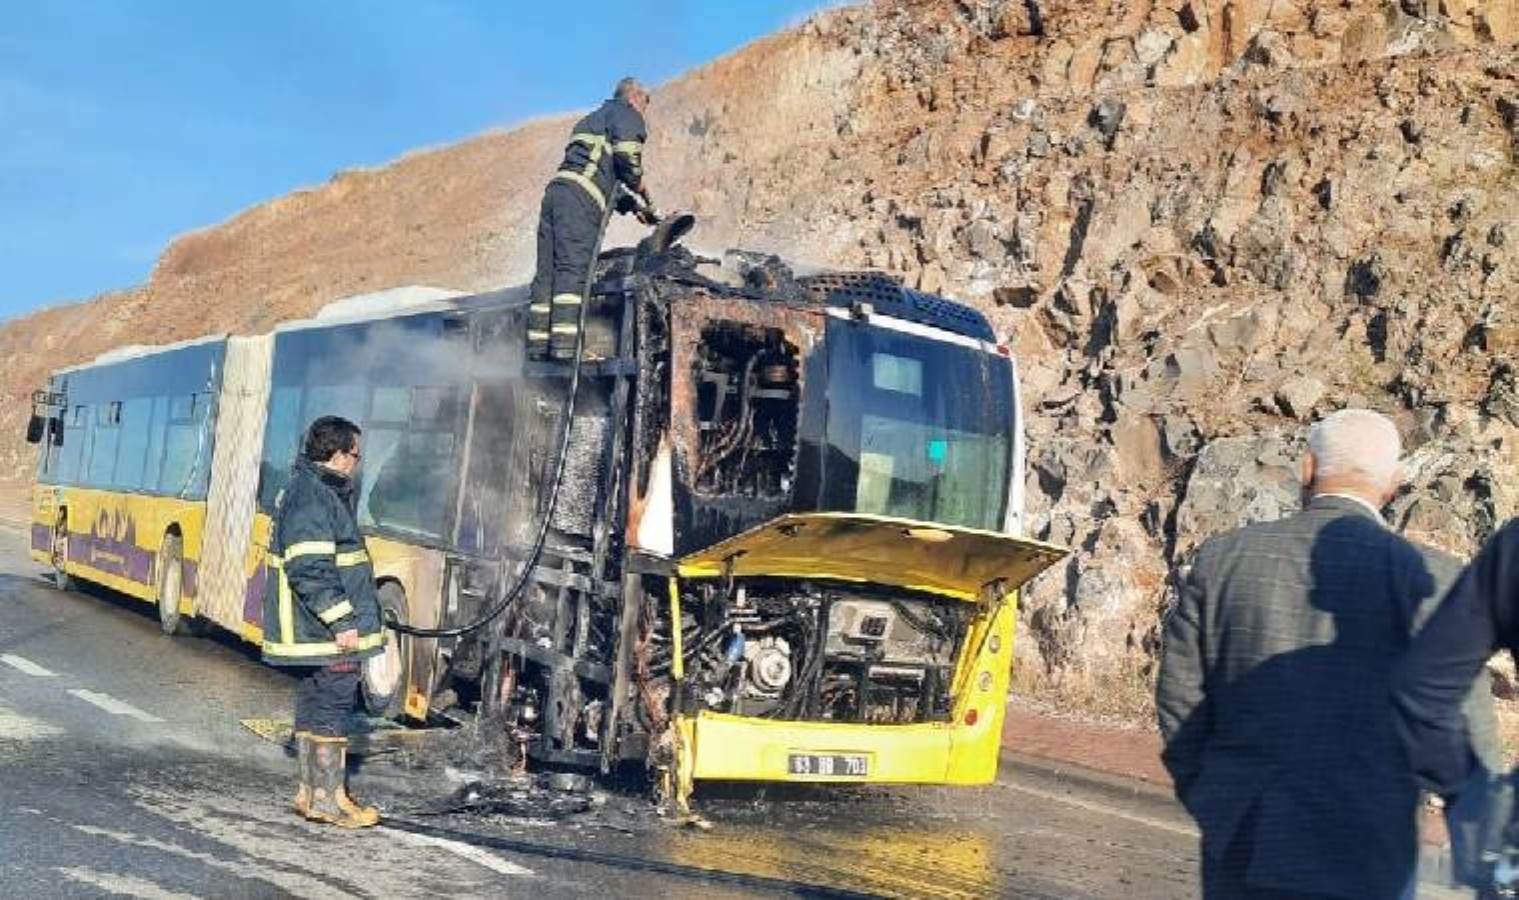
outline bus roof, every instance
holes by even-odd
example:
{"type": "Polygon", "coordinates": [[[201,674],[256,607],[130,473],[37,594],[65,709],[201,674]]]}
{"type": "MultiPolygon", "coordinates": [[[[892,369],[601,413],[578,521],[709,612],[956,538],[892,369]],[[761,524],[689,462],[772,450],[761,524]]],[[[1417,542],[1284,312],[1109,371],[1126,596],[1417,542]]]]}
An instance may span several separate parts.
{"type": "Polygon", "coordinates": [[[280,323],[273,329],[274,333],[319,329],[351,324],[401,318],[437,312],[469,311],[524,302],[529,294],[526,285],[476,294],[464,294],[439,288],[404,288],[395,290],[418,290],[412,296],[420,299],[402,301],[401,305],[383,305],[391,291],[379,292],[346,298],[326,305],[314,317],[280,323]],[[426,292],[442,292],[429,296],[426,292]]]}
{"type": "Polygon", "coordinates": [[[108,350],[91,360],[54,370],[52,375],[59,375],[83,370],[157,355],[196,346],[221,342],[226,340],[228,335],[221,333],[160,345],[126,345],[108,350]]]}
{"type": "MultiPolygon", "coordinates": [[[[528,286],[522,286],[475,294],[467,294],[429,286],[409,286],[343,298],[327,304],[314,317],[278,323],[271,333],[309,330],[447,311],[471,311],[527,302],[528,286]]],[[[130,344],[110,349],[89,360],[53,370],[50,374],[55,376],[176,351],[200,345],[227,341],[229,333],[216,333],[171,343],[150,345],[130,344]]]]}

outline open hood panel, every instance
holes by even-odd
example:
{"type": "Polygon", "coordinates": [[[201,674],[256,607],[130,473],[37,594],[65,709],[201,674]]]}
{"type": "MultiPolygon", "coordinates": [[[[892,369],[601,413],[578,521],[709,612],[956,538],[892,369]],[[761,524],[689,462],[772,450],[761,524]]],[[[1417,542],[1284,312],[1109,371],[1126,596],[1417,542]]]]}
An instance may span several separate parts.
{"type": "Polygon", "coordinates": [[[731,565],[735,577],[774,576],[835,579],[912,589],[968,600],[978,599],[985,585],[1001,578],[1010,589],[1020,586],[1064,557],[1069,551],[1056,546],[997,533],[880,516],[845,513],[788,514],[680,560],[680,575],[691,578],[723,576],[731,565]]]}

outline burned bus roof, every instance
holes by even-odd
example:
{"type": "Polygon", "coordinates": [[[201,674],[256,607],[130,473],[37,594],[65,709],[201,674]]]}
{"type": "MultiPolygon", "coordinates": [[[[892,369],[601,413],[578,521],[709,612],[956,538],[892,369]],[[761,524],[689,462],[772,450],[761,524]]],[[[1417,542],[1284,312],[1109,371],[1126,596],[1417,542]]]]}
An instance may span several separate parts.
{"type": "Polygon", "coordinates": [[[876,312],[990,343],[995,343],[995,335],[986,317],[972,307],[935,295],[904,287],[898,278],[882,273],[868,272],[830,272],[799,278],[798,283],[814,297],[831,306],[850,307],[858,303],[869,304],[876,312]]]}
{"type": "MultiPolygon", "coordinates": [[[[971,306],[904,286],[896,276],[874,271],[824,271],[794,277],[790,267],[776,256],[732,249],[719,261],[695,256],[678,246],[660,254],[656,265],[640,267],[651,281],[699,287],[724,296],[807,307],[853,308],[868,304],[875,312],[993,344],[996,338],[987,318],[971,306]],[[709,263],[718,263],[727,275],[736,276],[737,284],[709,277],[701,270],[709,263]]],[[[528,301],[528,285],[517,286],[471,294],[456,293],[446,289],[411,286],[395,289],[431,292],[425,298],[393,306],[356,307],[346,315],[340,306],[353,298],[339,298],[322,309],[337,307],[337,313],[283,322],[271,329],[274,334],[449,312],[470,314],[525,305],[528,301]]],[[[110,350],[89,361],[53,371],[55,375],[226,339],[229,335],[221,333],[163,345],[131,345],[110,350]]],[[[614,248],[601,254],[603,266],[635,256],[634,248],[614,248]]]]}

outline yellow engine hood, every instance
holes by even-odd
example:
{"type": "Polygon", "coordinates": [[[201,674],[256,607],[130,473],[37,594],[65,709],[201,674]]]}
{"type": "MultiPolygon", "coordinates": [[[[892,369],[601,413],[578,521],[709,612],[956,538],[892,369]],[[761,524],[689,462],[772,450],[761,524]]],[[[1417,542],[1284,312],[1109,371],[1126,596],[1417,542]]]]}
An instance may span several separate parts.
{"type": "Polygon", "coordinates": [[[731,562],[734,577],[771,576],[836,579],[923,591],[968,600],[977,600],[986,584],[1001,578],[1009,589],[1017,588],[1067,555],[1065,548],[994,532],[871,515],[844,513],[789,514],[681,559],[678,573],[687,579],[724,576],[731,562]]]}

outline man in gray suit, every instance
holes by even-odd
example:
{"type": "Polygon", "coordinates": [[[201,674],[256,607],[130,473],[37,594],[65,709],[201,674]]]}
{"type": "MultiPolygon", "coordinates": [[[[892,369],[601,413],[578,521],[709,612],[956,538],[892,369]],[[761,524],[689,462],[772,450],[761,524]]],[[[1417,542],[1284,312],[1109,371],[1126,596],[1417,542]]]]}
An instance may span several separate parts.
{"type": "MultiPolygon", "coordinates": [[[[1419,788],[1410,774],[1388,710],[1392,666],[1460,568],[1454,559],[1409,542],[1388,528],[1378,511],[1393,497],[1401,479],[1399,435],[1390,420],[1368,410],[1342,410],[1312,426],[1302,467],[1307,508],[1281,521],[1248,525],[1203,543],[1166,622],[1156,700],[1166,763],[1177,793],[1202,830],[1202,891],[1207,898],[1292,897],[1398,898],[1412,895],[1417,860],[1419,788]]],[[[1490,752],[1497,752],[1490,697],[1485,696],[1472,721],[1490,752]]]]}

